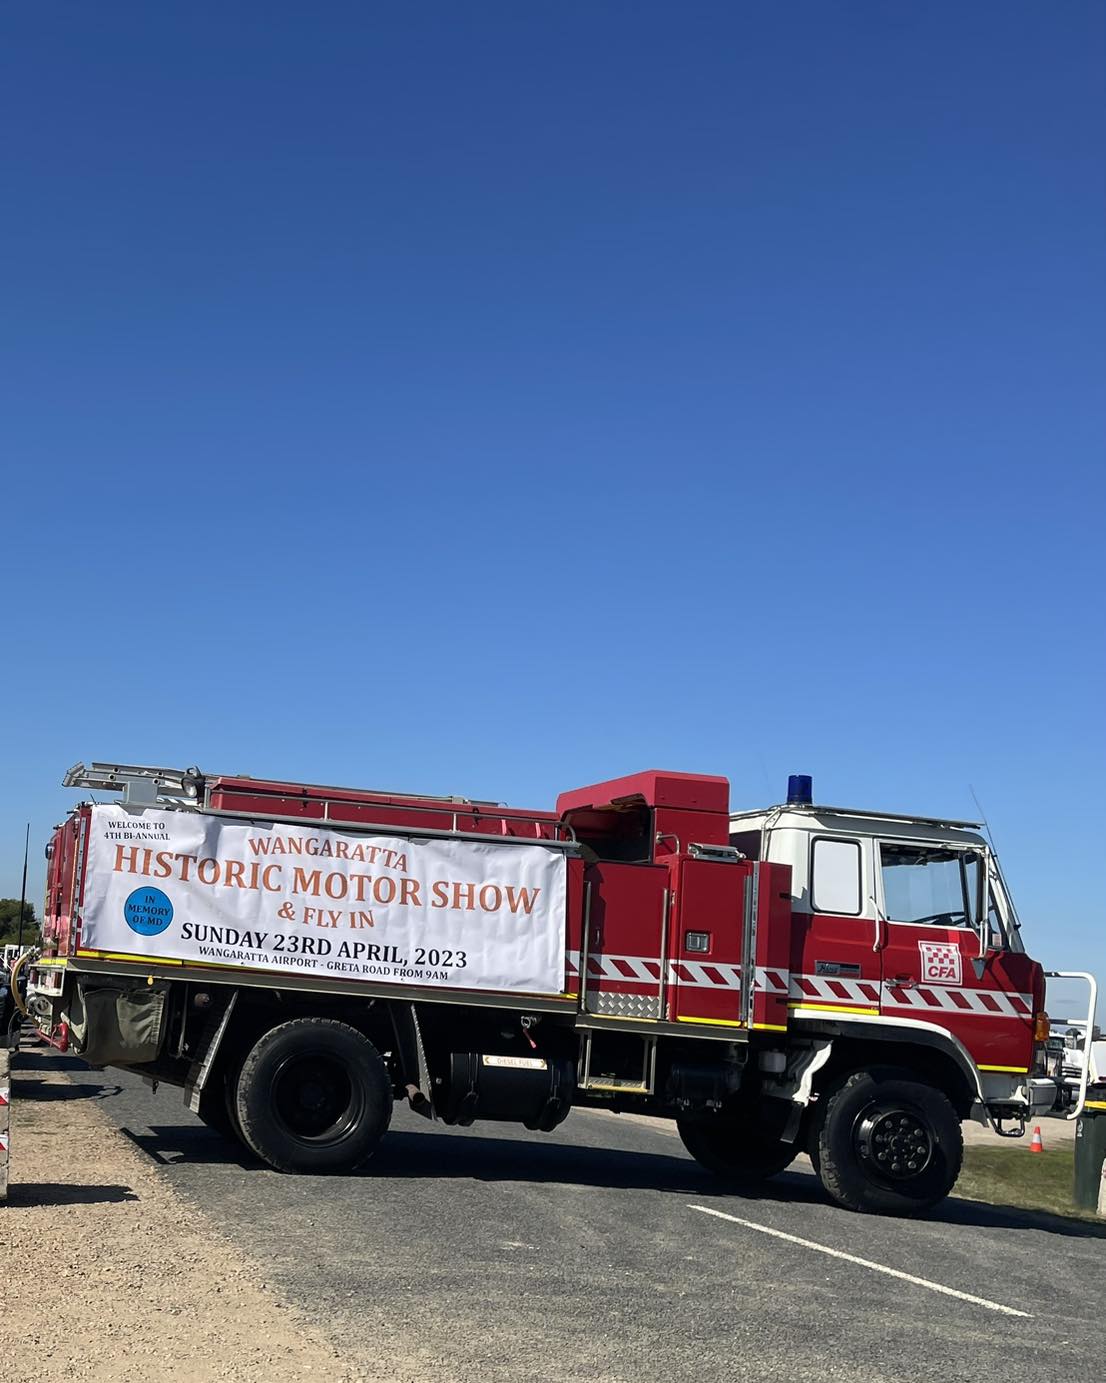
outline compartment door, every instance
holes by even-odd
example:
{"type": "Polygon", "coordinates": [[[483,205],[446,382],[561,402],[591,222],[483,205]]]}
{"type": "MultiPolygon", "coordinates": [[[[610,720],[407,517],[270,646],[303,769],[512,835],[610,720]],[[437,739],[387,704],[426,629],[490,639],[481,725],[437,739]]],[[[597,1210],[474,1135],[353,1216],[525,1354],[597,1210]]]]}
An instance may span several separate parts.
{"type": "Polygon", "coordinates": [[[602,862],[588,866],[585,878],[590,890],[582,962],[584,970],[581,985],[583,1011],[602,1017],[655,1020],[662,1017],[662,970],[663,940],[669,895],[667,868],[655,865],[602,862]]]}
{"type": "Polygon", "coordinates": [[[742,969],[745,947],[755,944],[760,867],[748,862],[730,862],[690,858],[682,861],[669,948],[671,980],[667,1006],[669,1020],[685,1023],[737,1028],[748,1026],[753,996],[753,969],[742,969]]]}

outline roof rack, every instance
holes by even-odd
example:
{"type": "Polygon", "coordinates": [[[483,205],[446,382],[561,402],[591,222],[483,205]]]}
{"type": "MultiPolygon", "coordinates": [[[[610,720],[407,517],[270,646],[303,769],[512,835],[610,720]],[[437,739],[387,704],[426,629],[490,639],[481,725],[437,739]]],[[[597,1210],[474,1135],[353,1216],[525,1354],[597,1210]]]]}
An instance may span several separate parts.
{"type": "Polygon", "coordinates": [[[795,812],[815,815],[828,814],[871,820],[895,822],[959,829],[981,830],[982,823],[974,821],[965,821],[942,817],[927,817],[901,813],[894,813],[803,803],[786,803],[767,808],[731,813],[730,820],[735,820],[772,813],[795,812]]]}

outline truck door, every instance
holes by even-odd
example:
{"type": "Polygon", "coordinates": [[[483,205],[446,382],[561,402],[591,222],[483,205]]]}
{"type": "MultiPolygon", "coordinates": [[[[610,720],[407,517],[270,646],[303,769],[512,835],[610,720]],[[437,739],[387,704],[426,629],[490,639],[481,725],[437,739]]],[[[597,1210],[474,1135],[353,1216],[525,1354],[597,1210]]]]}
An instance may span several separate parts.
{"type": "Polygon", "coordinates": [[[581,997],[583,1011],[597,1016],[655,1020],[661,1018],[663,938],[668,908],[668,869],[659,865],[598,862],[587,867],[585,879],[589,889],[588,913],[582,957],[581,997]]]}
{"type": "Polygon", "coordinates": [[[746,948],[752,940],[752,888],[759,885],[759,867],[745,862],[729,862],[684,858],[679,863],[677,894],[669,940],[670,982],[665,1015],[670,1021],[736,1027],[749,1023],[753,968],[745,960],[746,948]]]}
{"type": "Polygon", "coordinates": [[[791,927],[790,869],[780,864],[692,857],[681,859],[669,938],[669,980],[664,1016],[670,1021],[719,1027],[747,1027],[766,1030],[786,1031],[788,1016],[788,968],[791,927]]]}
{"type": "Polygon", "coordinates": [[[796,859],[799,892],[795,902],[792,943],[790,988],[792,1007],[807,1011],[843,1012],[853,1014],[878,1014],[881,971],[876,941],[877,922],[870,879],[871,861],[870,840],[851,836],[823,833],[810,835],[794,833],[807,859],[796,859]],[[805,876],[809,885],[803,890],[801,880],[805,876]]]}
{"type": "Polygon", "coordinates": [[[882,955],[882,1011],[888,1016],[919,1019],[950,1030],[962,1043],[983,1071],[1026,1072],[1032,1061],[1034,1006],[1030,963],[1025,956],[1006,949],[986,881],[983,850],[954,844],[885,839],[877,843],[877,896],[886,927],[882,955]],[[981,944],[980,909],[987,909],[981,944]]]}

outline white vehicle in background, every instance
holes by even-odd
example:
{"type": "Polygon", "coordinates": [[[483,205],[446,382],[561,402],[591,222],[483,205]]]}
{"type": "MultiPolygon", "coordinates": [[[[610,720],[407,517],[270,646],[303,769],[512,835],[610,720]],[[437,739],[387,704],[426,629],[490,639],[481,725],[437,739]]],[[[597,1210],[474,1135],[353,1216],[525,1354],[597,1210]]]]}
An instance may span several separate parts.
{"type": "Polygon", "coordinates": [[[1100,1029],[1095,1025],[1090,1044],[1086,1040],[1087,1020],[1054,1020],[1051,1025],[1051,1035],[1048,1043],[1050,1060],[1058,1061],[1059,1069],[1054,1073],[1067,1082],[1081,1082],[1089,1054],[1088,1083],[1092,1085],[1106,1081],[1106,1042],[1100,1029]]]}
{"type": "Polygon", "coordinates": [[[22,1007],[22,994],[26,986],[26,979],[20,980],[20,961],[34,950],[33,946],[10,943],[0,948],[0,1048],[14,1048],[18,1046],[18,1039],[24,1013],[22,1007]],[[20,998],[17,1003],[15,991],[18,986],[20,998]]]}

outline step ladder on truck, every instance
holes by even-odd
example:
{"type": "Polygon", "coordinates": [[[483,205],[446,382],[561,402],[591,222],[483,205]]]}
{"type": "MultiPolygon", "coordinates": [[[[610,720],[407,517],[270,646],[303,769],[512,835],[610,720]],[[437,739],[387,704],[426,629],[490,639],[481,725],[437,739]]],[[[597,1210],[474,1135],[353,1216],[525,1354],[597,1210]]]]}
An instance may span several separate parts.
{"type": "MultiPolygon", "coordinates": [[[[776,1174],[806,1150],[831,1198],[859,1212],[916,1213],[948,1194],[961,1167],[961,1121],[971,1115],[1005,1136],[1021,1136],[1028,1120],[1081,1114],[1090,1062],[1072,1079],[1049,1053],[1044,968],[1029,956],[996,857],[974,823],[819,806],[805,777],[792,778],[785,803],[731,814],[725,778],[653,770],[563,793],[552,810],[513,810],[494,803],[98,762],[70,769],[65,785],[117,798],[79,803],[51,838],[42,949],[30,967],[27,1005],[43,1039],[94,1064],[114,1064],[182,1088],[189,1108],[282,1172],[346,1172],[366,1162],[387,1130],[394,1100],[447,1125],[497,1119],[548,1132],[578,1106],[669,1117],[695,1159],[735,1186],[776,1174]]],[[[1088,1035],[1093,1027],[1095,980],[1080,972],[1088,992],[1088,1035]]]]}

